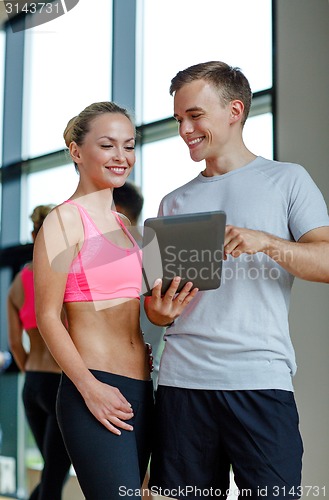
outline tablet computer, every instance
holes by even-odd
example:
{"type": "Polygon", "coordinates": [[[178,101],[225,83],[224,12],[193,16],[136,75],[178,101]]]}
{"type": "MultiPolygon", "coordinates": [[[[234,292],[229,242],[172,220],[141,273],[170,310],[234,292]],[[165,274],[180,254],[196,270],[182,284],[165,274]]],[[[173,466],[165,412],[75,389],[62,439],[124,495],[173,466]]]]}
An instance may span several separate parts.
{"type": "Polygon", "coordinates": [[[150,295],[156,279],[162,278],[162,293],[165,293],[174,277],[179,275],[182,279],[178,291],[189,281],[200,290],[209,290],[218,288],[221,283],[222,260],[226,221],[226,215],[224,211],[205,212],[149,218],[145,220],[143,231],[143,281],[142,294],[150,295]]]}

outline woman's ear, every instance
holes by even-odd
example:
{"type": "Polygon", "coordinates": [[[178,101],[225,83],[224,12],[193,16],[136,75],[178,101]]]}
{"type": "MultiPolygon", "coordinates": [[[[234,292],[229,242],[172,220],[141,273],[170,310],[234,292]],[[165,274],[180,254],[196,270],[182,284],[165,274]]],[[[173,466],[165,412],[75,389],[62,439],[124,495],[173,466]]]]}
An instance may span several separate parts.
{"type": "Polygon", "coordinates": [[[74,163],[77,164],[81,161],[80,158],[80,149],[76,142],[72,141],[69,146],[70,155],[74,163]]]}

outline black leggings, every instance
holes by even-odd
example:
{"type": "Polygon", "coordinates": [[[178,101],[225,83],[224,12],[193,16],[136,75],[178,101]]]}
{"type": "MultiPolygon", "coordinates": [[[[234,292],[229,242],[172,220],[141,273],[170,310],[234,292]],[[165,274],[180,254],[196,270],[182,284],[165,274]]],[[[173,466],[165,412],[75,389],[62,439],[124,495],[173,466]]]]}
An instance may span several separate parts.
{"type": "Polygon", "coordinates": [[[26,373],[22,396],[25,409],[25,413],[31,430],[44,461],[44,465],[40,482],[30,495],[30,500],[61,500],[62,496],[62,490],[70,468],[70,460],[65,448],[56,417],[56,400],[58,388],[60,380],[60,374],[48,372],[28,371],[26,373]]]}
{"type": "Polygon", "coordinates": [[[87,500],[113,500],[125,498],[141,499],[140,488],[145,475],[150,455],[153,415],[153,386],[152,381],[142,381],[97,370],[90,370],[98,380],[118,388],[132,406],[134,415],[130,422],[134,428],[133,432],[123,430],[120,436],[114,434],[103,426],[88,409],[81,395],[67,376],[63,373],[60,385],[57,403],[57,414],[60,427],[82,490],[87,500]]]}

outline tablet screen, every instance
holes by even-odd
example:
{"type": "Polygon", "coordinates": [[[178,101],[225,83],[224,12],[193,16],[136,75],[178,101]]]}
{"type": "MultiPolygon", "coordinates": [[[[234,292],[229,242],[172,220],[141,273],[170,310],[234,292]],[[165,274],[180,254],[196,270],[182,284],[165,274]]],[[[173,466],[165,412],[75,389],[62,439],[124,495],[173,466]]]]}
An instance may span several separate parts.
{"type": "Polygon", "coordinates": [[[178,291],[189,281],[200,290],[209,290],[220,287],[222,264],[223,248],[225,235],[226,215],[223,211],[206,212],[159,217],[146,219],[144,223],[143,240],[143,285],[142,294],[150,295],[156,278],[162,278],[162,292],[165,293],[174,277],[179,275],[182,279],[178,291]]]}

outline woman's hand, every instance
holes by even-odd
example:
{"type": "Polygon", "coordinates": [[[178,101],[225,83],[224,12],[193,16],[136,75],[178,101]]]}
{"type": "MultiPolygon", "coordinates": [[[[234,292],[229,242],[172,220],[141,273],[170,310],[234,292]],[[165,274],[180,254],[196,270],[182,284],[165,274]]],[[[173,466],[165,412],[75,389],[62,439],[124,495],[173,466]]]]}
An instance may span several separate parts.
{"type": "Polygon", "coordinates": [[[193,282],[187,282],[179,293],[177,292],[181,279],[180,277],[175,277],[172,281],[171,285],[163,296],[161,294],[161,288],[162,282],[160,279],[156,281],[152,291],[152,296],[145,298],[144,307],[149,320],[153,323],[159,326],[169,326],[182,312],[195,296],[198,292],[198,288],[193,288],[193,282]]]}
{"type": "Polygon", "coordinates": [[[131,431],[133,430],[133,426],[125,422],[133,417],[133,411],[130,404],[117,388],[99,381],[95,379],[95,382],[87,393],[83,394],[84,399],[87,406],[90,411],[100,423],[102,423],[108,430],[117,435],[121,435],[120,429],[131,431]]]}

